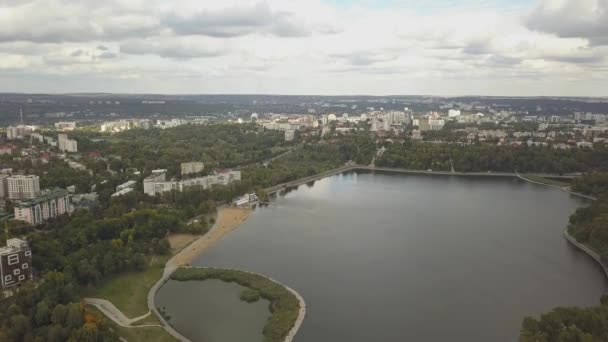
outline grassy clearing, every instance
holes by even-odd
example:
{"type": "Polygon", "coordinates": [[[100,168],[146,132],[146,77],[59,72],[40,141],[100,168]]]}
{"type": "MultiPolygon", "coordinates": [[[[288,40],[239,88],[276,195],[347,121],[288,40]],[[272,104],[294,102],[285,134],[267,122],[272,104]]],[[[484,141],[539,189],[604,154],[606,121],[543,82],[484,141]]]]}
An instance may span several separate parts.
{"type": "Polygon", "coordinates": [[[95,289],[87,294],[87,297],[92,297],[105,299],[111,302],[129,318],[137,317],[146,314],[149,310],[147,306],[147,296],[150,289],[162,275],[165,263],[169,256],[157,256],[150,259],[148,268],[139,272],[130,272],[112,277],[106,280],[95,289]]]}
{"type": "Polygon", "coordinates": [[[270,301],[270,309],[272,314],[268,320],[263,330],[264,342],[278,342],[283,341],[285,337],[294,325],[299,313],[299,302],[295,295],[283,286],[262,276],[250,273],[233,270],[229,270],[208,268],[180,268],[171,275],[171,279],[182,281],[197,280],[218,279],[227,282],[235,282],[256,292],[262,297],[270,301]]]}

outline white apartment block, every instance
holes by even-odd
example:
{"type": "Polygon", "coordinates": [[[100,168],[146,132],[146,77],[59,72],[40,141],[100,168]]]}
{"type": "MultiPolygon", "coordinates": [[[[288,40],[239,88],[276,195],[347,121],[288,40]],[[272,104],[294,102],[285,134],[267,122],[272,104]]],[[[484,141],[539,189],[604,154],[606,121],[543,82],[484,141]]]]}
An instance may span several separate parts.
{"type": "Polygon", "coordinates": [[[58,149],[65,152],[76,153],[77,151],[77,141],[75,140],[69,139],[67,135],[63,134],[59,134],[58,137],[58,149]]]}
{"type": "Polygon", "coordinates": [[[199,177],[180,181],[166,181],[164,173],[154,174],[144,180],[144,191],[147,195],[152,196],[173,190],[182,192],[185,188],[197,186],[207,189],[215,185],[227,185],[235,181],[241,181],[241,171],[230,171],[226,171],[203,177],[199,177]]]}
{"type": "Polygon", "coordinates": [[[35,175],[15,175],[7,178],[8,192],[8,199],[33,199],[39,194],[40,190],[39,181],[39,177],[35,175]]]}

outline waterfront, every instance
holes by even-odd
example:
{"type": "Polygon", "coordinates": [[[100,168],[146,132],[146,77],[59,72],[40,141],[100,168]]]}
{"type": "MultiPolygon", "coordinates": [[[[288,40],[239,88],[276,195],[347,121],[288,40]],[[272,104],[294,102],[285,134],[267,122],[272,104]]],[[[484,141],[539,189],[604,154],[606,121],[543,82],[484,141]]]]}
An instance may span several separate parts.
{"type": "MultiPolygon", "coordinates": [[[[401,341],[406,340],[429,341],[463,340],[472,341],[515,341],[524,315],[536,315],[558,305],[591,305],[597,303],[607,284],[598,266],[592,260],[569,245],[562,235],[570,212],[588,202],[561,191],[511,178],[487,178],[356,173],[347,173],[318,181],[312,186],[304,186],[277,199],[269,207],[256,210],[244,224],[198,258],[193,264],[203,266],[232,267],[268,275],[296,289],[307,301],[307,316],[294,341],[401,341]]],[[[195,314],[189,324],[196,326],[195,314]]]]}

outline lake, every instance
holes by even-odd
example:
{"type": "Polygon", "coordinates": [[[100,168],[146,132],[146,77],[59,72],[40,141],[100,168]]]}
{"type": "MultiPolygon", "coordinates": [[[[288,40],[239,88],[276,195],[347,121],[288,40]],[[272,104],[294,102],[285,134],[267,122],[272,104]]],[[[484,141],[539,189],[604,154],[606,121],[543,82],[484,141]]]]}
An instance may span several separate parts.
{"type": "MultiPolygon", "coordinates": [[[[562,235],[571,212],[589,203],[557,189],[525,182],[516,178],[439,176],[349,172],[321,180],[278,197],[268,207],[257,209],[244,224],[198,258],[194,265],[237,268],[269,276],[292,287],[304,297],[307,305],[306,318],[294,341],[300,342],[365,341],[516,341],[523,316],[537,315],[559,305],[596,305],[608,285],[598,265],[588,257],[569,245],[562,235]]],[[[173,316],[189,321],[188,326],[199,327],[199,317],[182,297],[192,294],[178,292],[173,295],[184,304],[167,311],[173,316]]],[[[256,341],[257,337],[241,341],[256,341]]]]}

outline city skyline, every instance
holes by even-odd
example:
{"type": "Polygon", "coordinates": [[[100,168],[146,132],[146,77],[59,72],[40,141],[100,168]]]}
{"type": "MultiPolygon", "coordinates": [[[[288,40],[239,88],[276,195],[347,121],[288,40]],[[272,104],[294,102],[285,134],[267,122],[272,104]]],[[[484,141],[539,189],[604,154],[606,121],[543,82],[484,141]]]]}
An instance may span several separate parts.
{"type": "Polygon", "coordinates": [[[608,96],[608,2],[601,0],[517,0],[444,0],[429,2],[414,0],[355,1],[338,0],[286,1],[277,0],[221,2],[142,0],[96,2],[90,1],[28,0],[24,1],[0,0],[0,92],[51,93],[96,92],[191,94],[235,94],[396,95],[400,94],[518,96],[608,96]]]}

